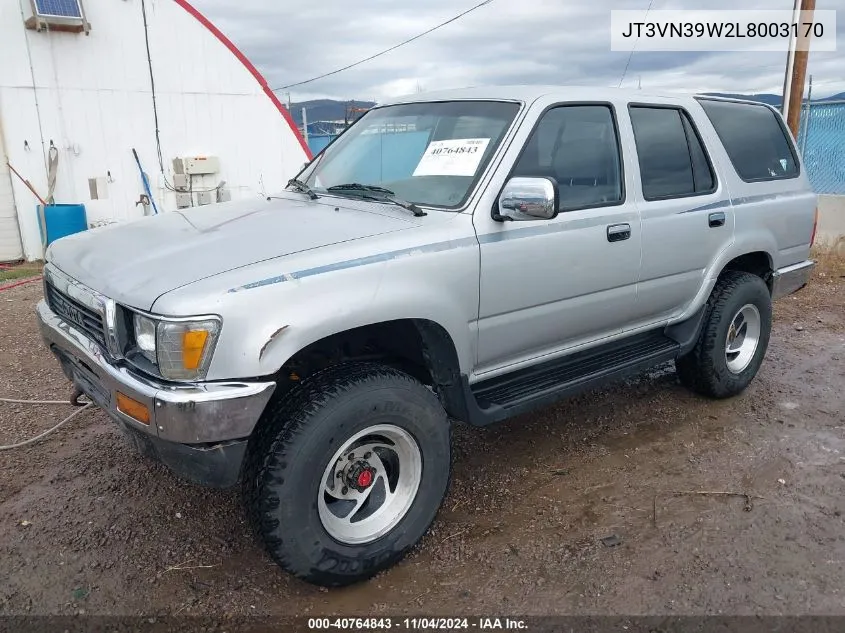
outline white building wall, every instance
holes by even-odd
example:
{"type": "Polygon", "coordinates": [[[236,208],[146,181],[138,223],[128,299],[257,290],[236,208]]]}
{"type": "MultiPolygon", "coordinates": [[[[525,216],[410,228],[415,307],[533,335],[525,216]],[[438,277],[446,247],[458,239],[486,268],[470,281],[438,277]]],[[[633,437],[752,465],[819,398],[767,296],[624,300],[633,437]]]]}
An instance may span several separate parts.
{"type": "Polygon", "coordinates": [[[11,173],[7,165],[2,130],[0,128],[0,261],[11,261],[20,259],[23,255],[16,213],[16,207],[12,188],[11,173]]]}
{"type": "MultiPolygon", "coordinates": [[[[29,0],[0,0],[0,116],[9,162],[45,196],[47,191],[46,157],[51,140],[59,150],[59,168],[54,196],[57,203],[85,203],[89,224],[110,220],[125,221],[143,216],[143,207],[134,205],[144,191],[131,149],[137,150],[160,211],[176,209],[174,195],[166,189],[158,164],[149,69],[145,44],[141,0],[83,0],[91,33],[38,32],[24,28],[24,20],[31,15],[29,0]],[[107,199],[91,200],[88,178],[107,178],[107,199]]],[[[185,0],[146,0],[150,51],[155,81],[162,154],[168,181],[172,184],[171,161],[175,156],[212,155],[220,157],[220,173],[194,179],[194,189],[210,188],[225,180],[234,200],[280,189],[308,157],[298,133],[264,89],[262,81],[204,24],[185,0]]],[[[43,255],[36,211],[37,201],[20,181],[12,181],[25,256],[36,260],[43,255]]]]}

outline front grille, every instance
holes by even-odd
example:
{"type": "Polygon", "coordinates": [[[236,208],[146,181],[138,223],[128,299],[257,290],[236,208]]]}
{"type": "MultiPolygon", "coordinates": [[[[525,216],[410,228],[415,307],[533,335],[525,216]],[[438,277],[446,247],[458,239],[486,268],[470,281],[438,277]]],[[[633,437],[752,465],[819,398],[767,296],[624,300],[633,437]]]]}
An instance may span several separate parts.
{"type": "Polygon", "coordinates": [[[103,316],[97,312],[61,292],[47,281],[45,287],[46,300],[51,309],[60,317],[76,327],[89,337],[105,348],[106,344],[103,316]]]}

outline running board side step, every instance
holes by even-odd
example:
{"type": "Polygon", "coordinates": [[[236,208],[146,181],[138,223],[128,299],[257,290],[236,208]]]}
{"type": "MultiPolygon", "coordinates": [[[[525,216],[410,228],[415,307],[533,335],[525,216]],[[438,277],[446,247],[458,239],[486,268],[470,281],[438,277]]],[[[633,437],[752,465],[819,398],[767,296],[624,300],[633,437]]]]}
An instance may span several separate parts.
{"type": "Polygon", "coordinates": [[[668,337],[660,330],[609,343],[508,374],[469,385],[464,376],[469,422],[474,425],[485,426],[552,403],[580,392],[676,358],[681,351],[681,345],[668,337]]]}

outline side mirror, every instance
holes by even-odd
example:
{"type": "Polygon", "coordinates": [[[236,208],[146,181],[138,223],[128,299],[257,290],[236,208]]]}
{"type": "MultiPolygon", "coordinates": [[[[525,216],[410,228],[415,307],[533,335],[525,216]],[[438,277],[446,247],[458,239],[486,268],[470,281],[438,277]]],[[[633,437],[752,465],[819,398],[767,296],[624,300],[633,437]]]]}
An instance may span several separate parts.
{"type": "Polygon", "coordinates": [[[498,200],[497,209],[493,215],[493,219],[499,221],[511,221],[546,220],[555,218],[558,214],[559,196],[558,188],[553,180],[543,177],[514,177],[507,182],[498,200]]]}

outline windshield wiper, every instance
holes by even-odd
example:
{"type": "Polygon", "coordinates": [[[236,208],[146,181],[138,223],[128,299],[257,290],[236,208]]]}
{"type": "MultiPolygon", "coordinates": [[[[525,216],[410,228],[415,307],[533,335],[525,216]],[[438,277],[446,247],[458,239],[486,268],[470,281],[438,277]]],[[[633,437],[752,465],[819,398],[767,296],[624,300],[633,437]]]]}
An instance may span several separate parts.
{"type": "Polygon", "coordinates": [[[359,183],[347,183],[345,184],[341,184],[328,187],[326,191],[339,191],[343,190],[373,192],[382,193],[389,195],[396,195],[393,191],[385,188],[373,185],[366,185],[359,183]]]}
{"type": "Polygon", "coordinates": [[[412,212],[415,217],[422,217],[428,215],[415,204],[395,197],[394,192],[385,188],[373,185],[366,185],[359,183],[348,183],[328,187],[326,191],[334,193],[349,192],[361,192],[360,197],[364,199],[387,202],[394,204],[412,212]]]}
{"type": "Polygon", "coordinates": [[[304,182],[298,179],[294,178],[289,180],[286,186],[294,188],[297,191],[301,193],[307,194],[311,200],[315,200],[320,197],[304,182]]]}

